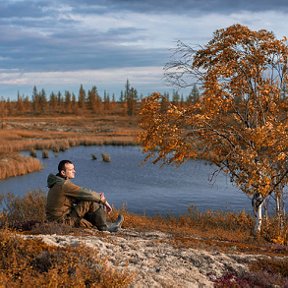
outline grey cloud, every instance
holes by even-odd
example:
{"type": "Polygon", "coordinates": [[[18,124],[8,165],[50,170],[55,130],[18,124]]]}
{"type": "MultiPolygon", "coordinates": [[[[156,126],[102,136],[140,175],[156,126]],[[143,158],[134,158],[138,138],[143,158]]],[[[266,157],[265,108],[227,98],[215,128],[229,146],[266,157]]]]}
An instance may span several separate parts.
{"type": "MultiPolygon", "coordinates": [[[[287,9],[286,1],[277,0],[272,2],[267,0],[257,1],[246,0],[242,1],[198,0],[173,0],[169,1],[159,0],[134,1],[130,0],[76,0],[39,0],[7,1],[0,2],[0,25],[0,69],[18,69],[28,71],[62,71],[85,69],[92,69],[109,67],[134,66],[164,66],[163,61],[167,61],[171,51],[157,48],[144,49],[136,46],[123,47],[122,42],[136,43],[140,40],[145,41],[142,30],[137,27],[127,27],[119,28],[115,26],[108,31],[100,32],[92,27],[79,29],[77,19],[62,16],[66,10],[67,15],[75,13],[84,17],[88,13],[98,15],[112,12],[124,15],[130,11],[138,12],[143,14],[156,13],[164,13],[177,15],[195,13],[199,11],[204,14],[210,12],[221,12],[234,11],[243,9],[254,11],[274,9],[287,9]]],[[[161,26],[158,31],[161,33],[161,26]]]]}
{"type": "Polygon", "coordinates": [[[97,0],[97,7],[94,0],[84,0],[80,2],[75,0],[73,2],[69,1],[66,3],[73,3],[77,8],[83,9],[86,13],[95,9],[99,11],[99,6],[102,6],[102,11],[131,11],[143,13],[158,13],[160,14],[168,12],[174,14],[180,13],[185,14],[202,12],[203,13],[211,12],[224,13],[230,13],[241,10],[248,11],[267,11],[274,10],[279,11],[288,10],[288,4],[286,0],[277,0],[273,1],[269,0],[207,0],[200,0],[158,0],[159,1],[151,0],[140,1],[134,0],[97,0]]]}
{"type": "MultiPolygon", "coordinates": [[[[28,37],[17,38],[12,41],[7,41],[0,46],[0,56],[5,57],[5,61],[1,61],[1,69],[18,69],[28,71],[42,71],[46,70],[53,71],[63,71],[85,69],[96,69],[108,67],[135,66],[146,66],[163,65],[160,60],[167,51],[158,49],[145,50],[120,47],[117,43],[115,35],[115,31],[108,32],[108,35],[92,35],[88,33],[77,34],[70,30],[70,34],[66,33],[53,35],[53,38],[28,37]]],[[[122,38],[117,30],[118,38],[122,38]]],[[[131,37],[130,41],[134,41],[131,37]]]]}
{"type": "Polygon", "coordinates": [[[15,17],[20,19],[24,17],[42,18],[52,12],[57,14],[58,9],[65,5],[74,12],[85,15],[86,14],[104,14],[109,12],[132,11],[132,12],[162,14],[166,13],[177,14],[193,15],[196,13],[207,13],[211,12],[220,13],[232,13],[240,10],[249,11],[288,11],[288,5],[287,0],[277,0],[273,1],[269,0],[240,0],[180,0],[157,0],[159,1],[151,0],[140,1],[136,0],[80,0],[63,0],[59,1],[53,0],[31,0],[15,1],[17,2],[7,0],[0,3],[0,16],[2,19],[6,18],[15,17]]]}
{"type": "Polygon", "coordinates": [[[129,38],[129,41],[136,41],[140,39],[137,35],[138,28],[134,27],[126,28],[113,28],[105,32],[98,32],[92,28],[86,29],[79,29],[76,21],[63,19],[59,21],[48,14],[43,18],[33,18],[33,15],[27,18],[15,18],[11,19],[12,26],[6,20],[0,19],[1,41],[0,52],[1,59],[6,59],[0,62],[1,69],[18,69],[28,71],[38,71],[51,70],[49,71],[88,69],[110,67],[119,67],[124,64],[128,66],[137,65],[151,65],[151,63],[156,63],[159,58],[160,51],[156,51],[156,56],[151,56],[154,51],[149,52],[133,49],[122,48],[119,43],[129,38]]]}
{"type": "Polygon", "coordinates": [[[116,3],[121,3],[120,7],[125,4],[125,9],[138,9],[150,11],[163,11],[165,12],[170,11],[173,13],[181,12],[188,13],[192,11],[214,12],[223,13],[242,10],[253,11],[280,10],[287,9],[288,5],[286,0],[278,0],[274,1],[268,0],[215,0],[181,0],[183,1],[175,0],[169,0],[171,1],[161,0],[155,1],[153,0],[143,1],[123,0],[119,2],[116,0],[109,0],[108,2],[116,3]]]}
{"type": "Polygon", "coordinates": [[[39,18],[46,14],[45,13],[45,7],[49,6],[49,1],[28,1],[17,1],[17,2],[6,0],[8,1],[1,1],[0,4],[0,16],[2,19],[14,17],[18,18],[27,17],[39,18]]]}

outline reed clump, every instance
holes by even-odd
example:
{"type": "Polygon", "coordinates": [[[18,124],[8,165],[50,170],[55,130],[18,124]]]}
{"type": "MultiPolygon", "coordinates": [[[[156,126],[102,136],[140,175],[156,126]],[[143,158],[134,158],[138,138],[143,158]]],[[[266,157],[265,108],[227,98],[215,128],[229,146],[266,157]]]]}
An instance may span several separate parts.
{"type": "Polygon", "coordinates": [[[97,158],[96,154],[91,154],[91,159],[93,160],[97,160],[97,158]]]}
{"type": "Polygon", "coordinates": [[[30,151],[30,156],[36,158],[37,158],[37,153],[35,149],[33,148],[31,148],[30,151]]]}
{"type": "Polygon", "coordinates": [[[111,156],[107,153],[103,153],[101,154],[102,158],[102,161],[105,162],[111,162],[111,156]]]}
{"type": "Polygon", "coordinates": [[[16,153],[0,153],[0,180],[7,179],[5,178],[23,175],[33,172],[38,171],[42,169],[42,165],[40,161],[38,159],[31,157],[23,156],[16,153]]]}
{"type": "Polygon", "coordinates": [[[45,150],[42,151],[42,158],[45,159],[49,158],[49,151],[45,149],[45,150]]]}

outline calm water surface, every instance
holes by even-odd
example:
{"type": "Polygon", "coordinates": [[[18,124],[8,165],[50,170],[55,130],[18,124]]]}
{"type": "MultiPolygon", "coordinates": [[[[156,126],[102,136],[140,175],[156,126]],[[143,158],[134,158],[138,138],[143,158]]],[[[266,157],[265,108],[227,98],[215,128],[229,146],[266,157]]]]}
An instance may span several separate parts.
{"type": "Polygon", "coordinates": [[[226,210],[240,211],[244,209],[250,213],[252,209],[249,198],[240,191],[231,185],[228,178],[221,173],[213,182],[209,181],[211,175],[215,170],[215,166],[211,165],[204,161],[190,161],[179,167],[167,166],[162,167],[148,163],[143,164],[144,155],[139,147],[111,146],[82,146],[72,148],[55,156],[51,151],[48,159],[41,159],[41,151],[38,152],[38,157],[43,163],[44,169],[27,175],[11,178],[0,182],[0,192],[11,192],[17,195],[24,195],[27,191],[37,190],[48,191],[46,180],[49,173],[57,174],[57,167],[60,160],[67,159],[72,160],[76,168],[76,178],[72,181],[78,185],[92,189],[98,192],[104,192],[110,203],[119,208],[125,205],[131,213],[145,213],[149,215],[174,213],[179,214],[186,213],[189,206],[197,206],[202,211],[209,209],[216,210],[226,210]],[[109,153],[111,157],[111,163],[102,162],[101,153],[109,153]],[[95,154],[99,158],[92,161],[91,154],[95,154]]]}

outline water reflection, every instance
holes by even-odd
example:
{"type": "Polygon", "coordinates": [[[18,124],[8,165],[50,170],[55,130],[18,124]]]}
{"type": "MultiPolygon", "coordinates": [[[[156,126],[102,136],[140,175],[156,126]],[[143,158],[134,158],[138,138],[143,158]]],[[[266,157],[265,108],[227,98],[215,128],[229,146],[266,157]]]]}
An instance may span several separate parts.
{"type": "MultiPolygon", "coordinates": [[[[190,161],[179,167],[171,166],[160,167],[150,163],[142,164],[144,156],[139,147],[111,146],[79,146],[60,153],[56,157],[51,151],[48,159],[41,159],[45,168],[42,171],[8,179],[0,182],[0,192],[11,192],[17,195],[23,195],[29,191],[40,189],[47,192],[46,180],[49,173],[57,173],[58,162],[63,159],[70,159],[75,163],[76,172],[75,184],[89,188],[99,192],[104,192],[107,198],[115,207],[119,208],[124,204],[130,212],[145,214],[149,215],[170,213],[179,214],[185,213],[190,205],[196,206],[202,211],[207,209],[240,211],[244,208],[247,212],[251,212],[250,199],[240,191],[231,185],[225,175],[218,175],[213,184],[208,180],[215,168],[204,161],[190,161]],[[102,162],[101,153],[108,153],[111,157],[111,163],[102,162]],[[91,154],[97,155],[97,160],[92,160],[91,154]]],[[[38,150],[38,157],[43,156],[38,150]]]]}

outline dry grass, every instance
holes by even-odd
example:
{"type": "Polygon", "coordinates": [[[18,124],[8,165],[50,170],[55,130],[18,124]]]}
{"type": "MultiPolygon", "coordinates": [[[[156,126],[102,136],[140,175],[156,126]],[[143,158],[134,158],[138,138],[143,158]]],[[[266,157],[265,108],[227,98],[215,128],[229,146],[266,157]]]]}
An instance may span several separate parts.
{"type": "Polygon", "coordinates": [[[32,157],[28,157],[22,156],[16,153],[11,153],[7,154],[1,153],[0,156],[0,180],[15,176],[24,175],[31,172],[38,171],[42,169],[42,165],[40,161],[39,160],[32,157]]]}
{"type": "MultiPolygon", "coordinates": [[[[155,230],[165,232],[171,234],[171,243],[177,247],[190,248],[201,248],[211,250],[217,249],[225,253],[236,252],[234,251],[255,254],[261,253],[269,255],[288,255],[288,250],[287,243],[275,241],[275,228],[271,224],[276,219],[271,219],[263,223],[263,230],[261,234],[255,236],[253,233],[254,223],[255,219],[244,211],[237,213],[218,211],[211,211],[199,212],[196,207],[192,207],[186,214],[179,216],[167,215],[166,217],[162,216],[158,216],[148,217],[143,215],[139,215],[128,213],[124,208],[120,211],[125,217],[124,227],[135,229],[139,231],[155,230]]],[[[281,231],[287,231],[288,225],[281,231]]]]}

